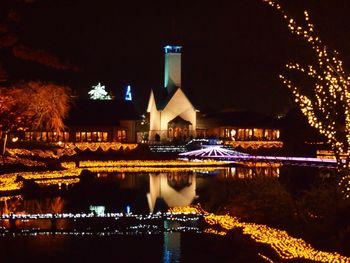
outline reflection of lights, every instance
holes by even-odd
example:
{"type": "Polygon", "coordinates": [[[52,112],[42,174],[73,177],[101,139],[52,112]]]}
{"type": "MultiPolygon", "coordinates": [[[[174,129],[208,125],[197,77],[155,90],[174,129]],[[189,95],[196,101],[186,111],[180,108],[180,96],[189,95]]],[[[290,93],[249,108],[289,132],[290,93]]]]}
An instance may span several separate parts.
{"type": "Polygon", "coordinates": [[[12,199],[18,199],[16,200],[22,199],[22,196],[20,195],[17,195],[13,196],[6,196],[0,197],[0,202],[3,202],[8,201],[12,199]]]}
{"type": "Polygon", "coordinates": [[[196,206],[195,205],[191,206],[177,207],[169,208],[169,213],[174,214],[207,214],[207,212],[203,210],[200,206],[196,206]]]}
{"type": "Polygon", "coordinates": [[[176,213],[195,213],[204,215],[205,222],[211,226],[219,226],[224,230],[215,230],[211,228],[205,230],[205,232],[220,235],[224,235],[229,230],[236,228],[241,228],[244,234],[249,235],[256,242],[270,245],[276,252],[281,259],[303,259],[324,262],[350,262],[350,258],[341,255],[337,253],[332,253],[320,251],[313,248],[303,240],[291,237],[284,231],[272,228],[261,224],[247,223],[241,222],[235,217],[227,215],[220,215],[208,214],[199,207],[178,207],[176,208],[170,209],[170,212],[174,211],[176,213]]]}
{"type": "Polygon", "coordinates": [[[71,177],[76,177],[80,175],[82,169],[74,168],[76,169],[64,170],[60,171],[38,172],[27,172],[17,173],[5,174],[1,175],[0,180],[0,191],[9,191],[16,190],[20,189],[22,185],[21,182],[15,182],[18,175],[22,176],[25,179],[30,180],[28,179],[38,180],[37,183],[46,185],[62,183],[69,184],[74,183],[80,180],[77,178],[68,178],[71,177]]]}
{"type": "MultiPolygon", "coordinates": [[[[17,175],[19,175],[28,180],[31,179],[35,180],[40,185],[47,185],[62,184],[60,186],[73,184],[79,182],[79,176],[83,168],[75,168],[75,163],[71,162],[66,163],[62,163],[62,167],[68,168],[67,170],[39,172],[28,172],[4,174],[0,176],[0,191],[8,191],[17,190],[22,187],[22,182],[16,182],[17,175]]],[[[87,162],[84,164],[94,166],[88,169],[92,172],[122,172],[120,179],[125,179],[125,172],[182,172],[193,171],[194,166],[189,166],[190,162],[182,167],[177,167],[176,162],[163,163],[154,161],[150,162],[142,162],[143,165],[147,164],[152,166],[136,166],[134,161],[122,161],[120,162],[111,162],[108,164],[113,165],[120,163],[129,164],[129,166],[115,166],[105,167],[106,163],[104,162],[87,162]],[[152,167],[153,164],[157,167],[152,167]]],[[[218,169],[218,167],[206,167],[210,162],[197,163],[204,165],[199,167],[201,169],[211,171],[218,169]]],[[[106,175],[101,173],[99,177],[103,177],[106,175]]]]}
{"type": "MultiPolygon", "coordinates": [[[[257,164],[256,166],[252,165],[243,166],[231,167],[227,167],[222,169],[223,172],[220,173],[219,176],[225,178],[232,178],[232,179],[236,178],[240,179],[251,178],[260,176],[269,177],[279,177],[280,173],[279,164],[273,164],[269,166],[261,165],[257,164]]],[[[240,163],[243,164],[245,163],[240,163]]]]}
{"type": "MultiPolygon", "coordinates": [[[[142,215],[138,215],[130,213],[125,214],[121,213],[105,213],[101,210],[99,214],[93,213],[66,213],[28,214],[1,214],[0,219],[5,221],[9,219],[32,220],[44,219],[49,220],[54,219],[63,219],[80,220],[94,218],[112,218],[117,220],[122,218],[133,221],[134,220],[141,220],[135,225],[131,225],[124,231],[117,230],[101,232],[101,235],[120,234],[159,234],[159,227],[153,223],[163,219],[185,223],[200,222],[202,217],[209,226],[204,232],[223,236],[227,234],[227,231],[237,228],[242,229],[244,235],[248,235],[256,242],[270,245],[281,259],[290,260],[310,260],[322,262],[350,262],[350,258],[334,253],[319,251],[313,248],[303,240],[291,237],[284,231],[272,228],[261,224],[247,223],[241,222],[235,217],[227,215],[216,215],[208,213],[198,206],[187,206],[185,207],[178,207],[172,208],[166,213],[161,213],[142,215]]],[[[17,233],[32,234],[56,234],[65,233],[73,235],[88,233],[92,235],[100,232],[62,231],[64,230],[52,231],[45,231],[32,229],[31,231],[19,229],[17,233]]],[[[200,229],[192,226],[180,226],[178,227],[165,229],[162,231],[171,231],[186,232],[188,231],[200,233],[200,229]]],[[[10,232],[2,231],[1,235],[5,235],[10,232]]],[[[259,254],[261,257],[266,258],[264,256],[259,254]]]]}
{"type": "Polygon", "coordinates": [[[39,180],[35,183],[38,183],[40,185],[46,185],[44,186],[53,185],[58,185],[59,189],[62,189],[63,184],[68,185],[74,184],[79,182],[79,178],[59,178],[57,179],[51,179],[43,180],[39,180]]]}
{"type": "MultiPolygon", "coordinates": [[[[134,160],[130,160],[126,161],[122,160],[120,161],[80,161],[78,166],[82,168],[93,167],[167,167],[196,166],[200,166],[223,165],[229,162],[221,162],[210,160],[194,162],[192,161],[173,160],[165,161],[154,161],[134,160]]],[[[67,165],[70,167],[73,165],[71,163],[67,165]]],[[[66,163],[63,163],[64,168],[65,167],[66,163]]]]}
{"type": "MultiPolygon", "coordinates": [[[[128,172],[132,173],[143,172],[192,172],[194,167],[95,167],[93,168],[89,168],[90,171],[95,172],[111,172],[109,173],[116,172],[121,172],[123,173],[128,172]]],[[[202,171],[214,171],[218,169],[218,167],[202,167],[200,168],[204,170],[202,171]]],[[[125,178],[125,174],[122,178],[123,179],[125,178]]],[[[100,175],[101,178],[104,175],[100,175]]]]}

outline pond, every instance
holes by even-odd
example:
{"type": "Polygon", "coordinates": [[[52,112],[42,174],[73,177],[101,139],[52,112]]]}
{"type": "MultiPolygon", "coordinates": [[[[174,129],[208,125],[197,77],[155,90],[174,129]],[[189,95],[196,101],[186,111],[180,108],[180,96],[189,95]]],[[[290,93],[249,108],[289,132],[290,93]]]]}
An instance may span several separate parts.
{"type": "MultiPolygon", "coordinates": [[[[190,167],[162,169],[145,169],[94,168],[78,179],[63,178],[55,182],[37,181],[41,187],[34,187],[23,195],[1,201],[0,205],[1,213],[31,214],[42,213],[122,213],[145,214],[165,211],[169,208],[197,204],[207,211],[217,214],[230,214],[237,217],[243,222],[266,225],[275,229],[287,230],[291,236],[300,237],[318,249],[325,251],[336,251],[344,255],[350,255],[350,251],[347,245],[349,241],[348,209],[348,201],[340,202],[333,187],[336,183],[334,171],[312,167],[290,167],[273,164],[252,163],[227,167],[190,167]]],[[[206,233],[166,231],[143,234],[138,233],[111,235],[106,231],[98,234],[83,232],[73,234],[61,232],[57,234],[43,233],[34,235],[18,234],[4,234],[0,239],[0,244],[7,253],[3,260],[15,262],[28,258],[35,258],[39,261],[80,261],[113,260],[119,262],[207,262],[215,260],[217,262],[264,262],[264,258],[282,261],[270,247],[257,243],[248,236],[242,234],[242,229],[238,228],[224,236],[206,233]],[[20,247],[22,253],[16,253],[20,247]]],[[[17,227],[46,228],[47,222],[23,222],[17,227]]],[[[70,224],[61,222],[59,227],[65,228],[70,224]]],[[[163,224],[173,224],[165,220],[163,224]]]]}

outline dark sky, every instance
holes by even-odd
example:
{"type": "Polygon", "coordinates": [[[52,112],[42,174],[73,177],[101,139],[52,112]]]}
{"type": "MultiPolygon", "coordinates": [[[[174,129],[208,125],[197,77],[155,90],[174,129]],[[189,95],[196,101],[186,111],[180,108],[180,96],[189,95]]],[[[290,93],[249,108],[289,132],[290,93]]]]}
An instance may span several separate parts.
{"type": "MultiPolygon", "coordinates": [[[[244,108],[271,114],[286,111],[292,104],[290,94],[278,79],[278,74],[284,71],[284,64],[290,61],[305,61],[309,55],[307,46],[290,34],[280,16],[260,0],[192,1],[141,1],[93,0],[0,0],[0,13],[5,21],[9,10],[14,9],[22,17],[10,28],[18,38],[16,45],[28,47],[34,50],[43,50],[59,58],[59,62],[72,66],[62,69],[42,66],[29,60],[13,56],[13,47],[0,49],[3,66],[8,72],[9,80],[14,81],[20,79],[42,79],[68,84],[80,94],[85,96],[93,84],[101,81],[117,98],[121,98],[127,83],[132,86],[135,100],[145,107],[151,88],[162,87],[164,56],[162,47],[167,44],[183,45],[182,66],[183,88],[193,99],[194,104],[199,110],[231,108],[244,108]],[[80,71],[73,70],[74,66],[79,67],[80,71]]],[[[350,6],[349,0],[291,0],[281,2],[294,17],[302,18],[303,9],[307,8],[324,42],[337,49],[343,56],[346,67],[349,63],[350,53],[349,37],[350,33],[350,17],[348,13],[350,6]]]]}

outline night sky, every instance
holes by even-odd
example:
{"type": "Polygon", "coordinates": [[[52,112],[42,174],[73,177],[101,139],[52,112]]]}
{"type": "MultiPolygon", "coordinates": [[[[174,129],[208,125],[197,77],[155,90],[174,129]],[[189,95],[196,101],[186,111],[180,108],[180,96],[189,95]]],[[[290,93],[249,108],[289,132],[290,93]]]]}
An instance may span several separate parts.
{"type": "MultiPolygon", "coordinates": [[[[100,82],[118,98],[122,97],[127,83],[132,86],[135,100],[145,109],[151,88],[163,87],[164,44],[183,45],[182,64],[183,89],[193,100],[194,106],[200,110],[232,108],[237,109],[249,109],[269,114],[284,113],[293,106],[290,94],[278,79],[278,74],[284,72],[284,64],[290,61],[306,62],[311,53],[306,45],[290,34],[280,15],[260,0],[192,1],[144,1],[89,0],[0,0],[0,61],[8,76],[8,83],[24,79],[34,79],[48,80],[68,85],[81,96],[86,96],[91,86],[100,82]],[[15,39],[9,44],[1,44],[9,40],[9,35],[15,39]]],[[[347,69],[350,64],[350,17],[348,13],[350,6],[349,0],[295,0],[281,2],[288,11],[296,18],[302,18],[303,10],[307,9],[324,42],[341,53],[347,69]]]]}

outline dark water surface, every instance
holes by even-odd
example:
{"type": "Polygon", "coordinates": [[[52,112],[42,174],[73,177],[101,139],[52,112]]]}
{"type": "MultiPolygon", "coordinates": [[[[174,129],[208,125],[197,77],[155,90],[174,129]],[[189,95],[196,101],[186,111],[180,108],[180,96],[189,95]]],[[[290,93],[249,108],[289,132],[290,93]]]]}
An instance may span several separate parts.
{"type": "MultiPolygon", "coordinates": [[[[292,198],[299,198],[316,184],[328,179],[334,172],[325,169],[309,168],[254,165],[250,167],[232,167],[212,169],[192,169],[158,172],[106,172],[102,170],[86,177],[74,185],[65,185],[63,180],[60,186],[51,186],[50,191],[39,192],[34,196],[29,195],[2,201],[0,208],[2,213],[75,213],[95,211],[114,212],[130,212],[138,214],[146,214],[165,210],[169,207],[182,206],[198,203],[209,212],[222,212],[227,210],[246,220],[270,223],[278,226],[281,218],[259,213],[262,202],[250,202],[255,194],[257,199],[266,198],[258,195],[267,187],[273,190],[271,200],[264,199],[265,203],[280,197],[283,201],[286,194],[292,198]],[[241,194],[239,190],[247,186],[251,187],[252,182],[258,185],[241,194]]],[[[207,234],[166,232],[160,233],[121,235],[103,235],[99,234],[87,235],[62,234],[29,236],[31,235],[7,234],[0,238],[0,247],[3,252],[1,262],[94,262],[98,261],[131,262],[265,262],[260,255],[273,255],[270,248],[255,243],[236,229],[225,236],[207,234]]],[[[289,206],[286,201],[280,205],[289,206]]],[[[291,210],[285,207],[280,211],[291,210]]],[[[293,225],[291,217],[289,224],[293,225]]],[[[339,251],[347,253],[346,249],[339,251]]],[[[40,223],[37,227],[43,227],[40,223]]]]}

